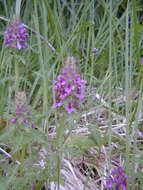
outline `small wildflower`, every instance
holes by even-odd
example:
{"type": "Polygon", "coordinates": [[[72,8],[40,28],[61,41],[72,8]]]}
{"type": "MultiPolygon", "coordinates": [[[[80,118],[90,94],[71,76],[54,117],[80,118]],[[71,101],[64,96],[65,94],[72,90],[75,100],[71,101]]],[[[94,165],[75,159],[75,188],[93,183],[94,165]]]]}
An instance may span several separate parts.
{"type": "Polygon", "coordinates": [[[69,102],[68,105],[68,107],[65,107],[65,109],[68,113],[69,114],[70,114],[75,111],[75,108],[73,106],[73,102],[69,102]]]}
{"type": "Polygon", "coordinates": [[[140,64],[143,65],[143,58],[141,58],[140,64]]]}
{"type": "Polygon", "coordinates": [[[28,125],[29,121],[26,119],[24,119],[25,126],[26,125],[28,125]]]}
{"type": "Polygon", "coordinates": [[[55,102],[57,103],[54,103],[53,108],[62,107],[62,105],[67,112],[69,114],[70,114],[80,107],[80,105],[78,102],[83,100],[84,99],[83,94],[83,90],[85,87],[86,81],[80,79],[80,73],[79,75],[77,71],[76,60],[73,58],[75,57],[67,57],[67,58],[63,67],[62,66],[61,74],[56,78],[58,79],[53,81],[54,86],[55,98],[55,102]]]}
{"type": "MultiPolygon", "coordinates": [[[[27,100],[26,93],[22,91],[18,91],[15,95],[15,102],[14,100],[15,108],[15,112],[13,114],[14,118],[11,121],[11,123],[16,123],[16,121],[20,121],[18,123],[20,122],[20,124],[22,120],[24,124],[27,125],[31,122],[32,122],[31,119],[32,116],[30,111],[28,109],[27,100]]],[[[35,128],[35,124],[32,123],[31,126],[33,128],[35,128]]]]}
{"type": "Polygon", "coordinates": [[[32,114],[28,111],[25,113],[28,115],[32,114]]]}
{"type": "Polygon", "coordinates": [[[53,108],[59,107],[62,106],[62,103],[60,99],[56,97],[56,102],[53,106],[53,108]]]}
{"type": "MultiPolygon", "coordinates": [[[[127,177],[124,170],[122,169],[124,168],[119,167],[115,170],[112,170],[111,172],[111,176],[107,178],[106,179],[106,188],[107,188],[111,189],[113,186],[114,183],[115,185],[115,190],[120,190],[121,187],[123,190],[126,190],[127,188],[127,177]]],[[[130,177],[130,181],[131,183],[131,179],[130,177]]]]}
{"type": "Polygon", "coordinates": [[[32,123],[32,126],[30,127],[35,128],[35,124],[32,123]]]}
{"type": "Polygon", "coordinates": [[[14,118],[11,120],[11,123],[14,123],[12,124],[16,123],[17,119],[18,118],[14,118]]]}
{"type": "Polygon", "coordinates": [[[110,188],[108,189],[112,188],[112,185],[113,181],[112,177],[110,177],[106,179],[106,188],[110,188]]]}
{"type": "Polygon", "coordinates": [[[4,32],[5,36],[5,45],[6,49],[8,47],[12,47],[19,50],[22,49],[24,49],[24,51],[27,47],[27,43],[25,42],[27,37],[26,29],[24,28],[23,24],[17,21],[18,22],[13,23],[8,27],[7,31],[4,32]]]}
{"type": "Polygon", "coordinates": [[[97,48],[94,48],[92,51],[93,54],[98,54],[99,53],[97,48]]]}

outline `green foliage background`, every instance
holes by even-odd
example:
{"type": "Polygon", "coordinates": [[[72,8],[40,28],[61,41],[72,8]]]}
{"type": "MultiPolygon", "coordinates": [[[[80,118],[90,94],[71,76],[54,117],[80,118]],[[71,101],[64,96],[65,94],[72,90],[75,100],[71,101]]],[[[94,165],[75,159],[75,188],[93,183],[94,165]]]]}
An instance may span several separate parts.
{"type": "MultiPolygon", "coordinates": [[[[138,148],[137,139],[137,134],[133,135],[133,130],[132,123],[136,123],[135,128],[137,132],[139,126],[138,121],[139,112],[142,110],[142,75],[143,69],[140,60],[143,55],[143,5],[142,1],[129,0],[127,5],[127,1],[115,0],[70,0],[22,0],[20,12],[21,20],[28,28],[28,47],[26,51],[22,51],[16,56],[19,63],[19,85],[20,89],[27,92],[28,96],[28,103],[35,112],[38,128],[38,133],[30,130],[29,134],[34,137],[30,147],[37,145],[39,149],[44,144],[50,152],[49,139],[47,139],[49,125],[58,125],[58,114],[52,109],[53,99],[53,89],[52,82],[56,77],[66,57],[70,55],[74,56],[77,60],[79,71],[83,79],[88,80],[89,98],[81,113],[68,120],[68,127],[70,130],[74,127],[70,125],[74,118],[79,119],[81,115],[90,109],[95,98],[95,94],[89,90],[95,87],[97,93],[103,95],[108,103],[109,107],[104,106],[101,102],[93,108],[98,111],[98,107],[103,106],[109,113],[108,134],[102,142],[98,139],[102,138],[95,129],[93,133],[93,137],[85,139],[87,146],[84,151],[86,144],[73,138],[73,148],[76,144],[79,149],[86,152],[90,146],[96,145],[101,146],[108,143],[110,150],[111,150],[112,139],[115,143],[119,140],[112,138],[112,131],[111,127],[113,120],[111,112],[113,112],[117,115],[123,114],[126,118],[127,124],[127,131],[125,141],[121,143],[124,148],[125,152],[124,158],[127,166],[126,171],[129,177],[129,164],[132,159],[133,165],[133,170],[132,174],[134,180],[135,176],[134,170],[135,164],[142,159],[142,154],[138,161],[136,157],[136,148],[138,148]],[[121,95],[125,95],[126,101],[121,105],[116,104],[111,100],[121,95]],[[130,139],[131,135],[133,139],[133,147],[131,151],[130,139]],[[138,91],[139,93],[138,101],[135,101],[135,96],[138,91]],[[94,48],[98,48],[98,53],[93,53],[94,48]],[[130,93],[134,100],[130,103],[130,93]],[[52,45],[53,49],[49,47],[49,43],[52,45]],[[94,137],[94,142],[90,142],[94,137]]],[[[0,70],[0,119],[9,120],[4,115],[9,115],[15,91],[15,70],[14,66],[15,60],[15,54],[9,51],[4,48],[4,31],[6,30],[10,20],[15,12],[16,1],[12,0],[0,0],[0,70]],[[8,18],[8,22],[3,19],[8,18]]],[[[56,181],[59,175],[59,171],[53,172],[55,167],[59,166],[58,155],[52,153],[46,157],[48,174],[44,171],[38,172],[33,169],[27,172],[23,180],[17,178],[16,174],[19,168],[12,163],[10,168],[6,165],[0,166],[0,183],[4,190],[9,189],[23,189],[30,188],[36,178],[38,182],[37,190],[40,189],[45,182],[56,181]],[[2,174],[3,170],[8,171],[8,181],[2,174]],[[23,183],[23,186],[18,185],[23,183]],[[54,165],[52,159],[55,161],[54,165]]],[[[18,140],[2,126],[5,124],[0,124],[0,145],[5,144],[10,147],[12,155],[16,158],[15,152],[21,151],[22,144],[27,145],[31,137],[24,137],[25,139],[20,140],[20,135],[17,136],[18,140]],[[19,147],[16,142],[19,142],[19,147]]],[[[37,152],[33,151],[30,157],[24,160],[25,171],[35,159],[37,152]]],[[[142,187],[142,171],[138,178],[142,187]]],[[[65,140],[62,138],[60,144],[65,140]]],[[[133,188],[136,182],[133,182],[133,188]]],[[[110,152],[109,158],[112,153],[110,152]]]]}

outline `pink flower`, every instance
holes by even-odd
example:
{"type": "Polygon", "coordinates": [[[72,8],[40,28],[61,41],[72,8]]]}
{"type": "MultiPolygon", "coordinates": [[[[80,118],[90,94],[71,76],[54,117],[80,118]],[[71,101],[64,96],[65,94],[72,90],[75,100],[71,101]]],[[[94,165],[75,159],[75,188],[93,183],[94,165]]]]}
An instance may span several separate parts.
{"type": "Polygon", "coordinates": [[[59,107],[62,106],[62,103],[60,99],[56,97],[56,102],[53,106],[53,108],[59,107]]]}
{"type": "Polygon", "coordinates": [[[70,83],[69,82],[65,88],[65,92],[66,90],[67,94],[70,94],[72,90],[73,91],[75,88],[75,86],[70,83]]]}
{"type": "Polygon", "coordinates": [[[32,123],[32,126],[30,127],[35,128],[35,124],[32,123]]]}
{"type": "Polygon", "coordinates": [[[14,118],[11,120],[11,123],[14,123],[12,124],[16,123],[17,119],[18,118],[14,118]]]}
{"type": "Polygon", "coordinates": [[[64,75],[68,73],[67,69],[66,71],[65,68],[62,69],[62,74],[64,74],[64,75]]]}
{"type": "Polygon", "coordinates": [[[74,103],[70,102],[68,103],[68,107],[65,107],[65,110],[69,113],[67,114],[72,114],[70,113],[75,112],[75,108],[71,106],[73,106],[73,104],[74,103]]]}
{"type": "Polygon", "coordinates": [[[65,99],[66,96],[67,98],[68,94],[64,88],[61,88],[60,91],[61,94],[60,97],[62,100],[65,99]]]}
{"type": "Polygon", "coordinates": [[[66,83],[66,79],[62,76],[60,74],[57,78],[58,80],[57,84],[58,82],[59,86],[67,84],[66,83]]]}
{"type": "Polygon", "coordinates": [[[29,122],[27,119],[24,119],[24,122],[27,126],[29,122]]]}
{"type": "Polygon", "coordinates": [[[78,84],[78,86],[83,88],[84,87],[84,83],[85,85],[87,81],[83,80],[80,79],[80,75],[78,73],[77,77],[76,77],[73,79],[74,83],[78,84]]]}
{"type": "Polygon", "coordinates": [[[78,98],[81,100],[83,100],[83,97],[81,89],[82,88],[78,88],[76,92],[77,99],[78,98]]]}

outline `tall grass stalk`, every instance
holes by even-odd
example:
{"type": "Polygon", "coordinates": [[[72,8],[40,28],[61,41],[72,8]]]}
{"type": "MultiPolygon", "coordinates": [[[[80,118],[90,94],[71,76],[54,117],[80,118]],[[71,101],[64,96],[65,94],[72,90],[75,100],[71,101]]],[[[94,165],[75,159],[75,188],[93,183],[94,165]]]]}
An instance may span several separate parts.
{"type": "MultiPolygon", "coordinates": [[[[47,80],[48,82],[48,76],[46,72],[48,63],[48,56],[47,52],[45,55],[42,51],[42,46],[40,37],[39,24],[38,16],[37,7],[38,6],[36,1],[34,1],[35,14],[34,19],[35,26],[37,33],[37,37],[39,53],[40,72],[42,82],[41,84],[42,88],[43,100],[43,115],[45,115],[46,117],[48,110],[48,101],[47,103],[48,97],[48,93],[47,95],[48,89],[47,91],[48,87],[47,80]],[[47,55],[46,56],[46,57],[43,56],[47,55]]],[[[44,119],[43,122],[43,130],[46,131],[47,131],[47,119],[44,119]]],[[[44,16],[43,19],[46,19],[44,16]]]]}
{"type": "MultiPolygon", "coordinates": [[[[139,97],[137,111],[135,117],[135,124],[133,126],[133,133],[132,131],[133,138],[133,150],[132,163],[131,161],[132,165],[131,170],[132,170],[131,175],[132,173],[131,177],[132,175],[132,189],[135,189],[135,180],[136,178],[135,169],[137,154],[136,156],[137,150],[137,134],[139,122],[138,120],[139,118],[139,113],[141,112],[142,104],[142,99],[143,97],[141,93],[139,97]]],[[[143,82],[141,82],[141,92],[143,89],[142,90],[143,82]]]]}
{"type": "Polygon", "coordinates": [[[15,13],[18,19],[20,19],[20,15],[21,5],[22,0],[16,0],[15,11],[15,13]]]}
{"type": "Polygon", "coordinates": [[[127,189],[129,190],[130,186],[129,188],[129,183],[130,167],[130,131],[129,127],[130,115],[130,100],[129,93],[130,95],[129,84],[130,79],[129,76],[129,3],[127,4],[126,15],[126,28],[125,45],[125,86],[126,102],[126,163],[125,167],[126,165],[127,182],[127,189]]]}
{"type": "Polygon", "coordinates": [[[109,169],[110,172],[111,166],[111,154],[112,146],[111,148],[112,138],[112,109],[111,105],[112,101],[112,58],[113,60],[112,55],[112,36],[113,38],[112,34],[113,35],[112,31],[113,33],[112,28],[112,13],[113,15],[112,8],[112,0],[108,1],[110,2],[109,4],[110,8],[109,13],[109,75],[110,73],[109,81],[108,86],[109,84],[109,89],[108,94],[109,92],[109,111],[108,109],[109,115],[109,129],[108,133],[109,135],[109,142],[108,140],[109,148],[109,155],[108,159],[109,169]]]}

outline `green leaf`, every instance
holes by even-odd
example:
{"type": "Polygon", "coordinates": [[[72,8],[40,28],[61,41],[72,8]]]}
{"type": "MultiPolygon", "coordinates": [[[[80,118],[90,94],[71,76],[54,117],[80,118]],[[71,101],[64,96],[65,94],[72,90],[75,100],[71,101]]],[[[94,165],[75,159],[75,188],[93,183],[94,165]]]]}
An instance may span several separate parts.
{"type": "Polygon", "coordinates": [[[103,138],[101,136],[100,132],[96,129],[92,130],[92,131],[90,136],[93,141],[94,139],[94,141],[98,146],[102,146],[103,144],[103,138]]]}
{"type": "Polygon", "coordinates": [[[81,137],[77,136],[72,136],[70,139],[70,146],[76,146],[80,148],[82,150],[88,150],[90,148],[95,146],[95,144],[93,140],[86,136],[81,136],[83,137],[79,136],[81,137]]]}

